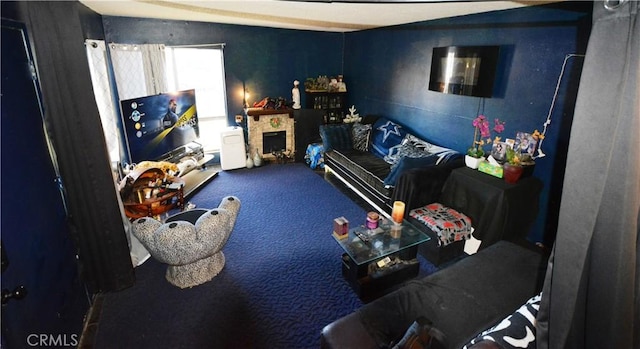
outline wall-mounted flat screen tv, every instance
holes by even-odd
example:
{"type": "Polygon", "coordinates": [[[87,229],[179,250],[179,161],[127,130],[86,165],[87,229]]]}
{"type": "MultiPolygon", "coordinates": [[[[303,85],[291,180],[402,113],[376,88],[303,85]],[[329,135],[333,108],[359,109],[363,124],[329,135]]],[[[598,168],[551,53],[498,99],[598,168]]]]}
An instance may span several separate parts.
{"type": "Polygon", "coordinates": [[[124,100],[120,102],[129,150],[131,162],[136,163],[147,160],[158,160],[164,158],[166,154],[182,146],[197,140],[199,136],[199,131],[195,95],[195,89],[187,90],[124,100]]]}
{"type": "Polygon", "coordinates": [[[433,49],[431,69],[429,85],[429,90],[450,94],[454,94],[481,97],[492,97],[494,82],[499,54],[499,46],[449,46],[447,47],[437,47],[433,49]]]}

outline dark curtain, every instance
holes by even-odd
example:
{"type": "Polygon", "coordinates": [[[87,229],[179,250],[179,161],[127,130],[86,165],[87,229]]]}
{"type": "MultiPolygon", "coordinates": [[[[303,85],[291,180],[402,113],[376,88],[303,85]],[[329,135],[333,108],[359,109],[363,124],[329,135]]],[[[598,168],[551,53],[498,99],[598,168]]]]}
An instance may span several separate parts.
{"type": "Polygon", "coordinates": [[[570,140],[557,236],[552,257],[548,267],[538,319],[538,348],[640,348],[639,246],[640,194],[640,132],[638,86],[640,66],[640,32],[637,22],[638,1],[595,1],[592,28],[581,79],[570,140]]]}
{"type": "Polygon", "coordinates": [[[45,124],[60,171],[68,207],[68,222],[77,252],[80,274],[90,292],[95,293],[120,290],[132,286],[135,279],[116,189],[93,91],[85,48],[82,16],[86,16],[88,9],[76,1],[19,1],[18,20],[26,23],[36,59],[37,73],[42,92],[45,124]]]}

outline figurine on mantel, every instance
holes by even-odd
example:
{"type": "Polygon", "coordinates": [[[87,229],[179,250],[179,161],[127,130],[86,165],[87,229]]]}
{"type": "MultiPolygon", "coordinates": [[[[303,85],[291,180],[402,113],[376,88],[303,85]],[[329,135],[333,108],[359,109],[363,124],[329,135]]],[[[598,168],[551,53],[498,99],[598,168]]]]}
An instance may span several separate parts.
{"type": "Polygon", "coordinates": [[[293,109],[299,109],[301,108],[300,99],[300,92],[298,86],[299,86],[299,82],[300,81],[296,80],[293,82],[294,86],[292,92],[293,109]]]}
{"type": "Polygon", "coordinates": [[[349,110],[350,114],[348,115],[343,119],[344,123],[349,123],[360,122],[362,118],[359,115],[356,111],[355,105],[352,105],[351,109],[350,107],[349,110]]]}

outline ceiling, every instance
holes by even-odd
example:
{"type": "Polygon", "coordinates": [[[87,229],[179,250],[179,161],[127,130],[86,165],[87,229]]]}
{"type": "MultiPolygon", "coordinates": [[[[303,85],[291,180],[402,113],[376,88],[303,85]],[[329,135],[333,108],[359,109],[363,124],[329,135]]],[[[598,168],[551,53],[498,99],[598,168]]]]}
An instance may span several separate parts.
{"type": "Polygon", "coordinates": [[[429,20],[491,11],[508,9],[551,2],[535,0],[515,1],[466,1],[444,0],[418,1],[414,0],[378,1],[344,0],[340,1],[250,0],[223,1],[217,0],[197,0],[193,1],[175,0],[81,0],[79,1],[101,15],[166,19],[207,22],[306,30],[346,32],[429,20]]]}

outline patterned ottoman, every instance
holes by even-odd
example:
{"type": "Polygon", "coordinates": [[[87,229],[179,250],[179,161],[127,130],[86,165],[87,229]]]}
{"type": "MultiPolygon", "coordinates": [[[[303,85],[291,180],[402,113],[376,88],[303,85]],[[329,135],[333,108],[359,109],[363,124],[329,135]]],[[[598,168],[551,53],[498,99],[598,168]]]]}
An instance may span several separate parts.
{"type": "Polygon", "coordinates": [[[418,252],[429,261],[436,266],[455,260],[464,254],[464,249],[465,241],[470,238],[473,229],[471,225],[471,221],[469,217],[451,208],[445,206],[439,203],[434,203],[411,210],[407,218],[409,222],[423,228],[425,233],[432,238],[428,242],[419,245],[418,252]]]}
{"type": "Polygon", "coordinates": [[[440,246],[445,246],[456,241],[469,240],[472,230],[471,221],[469,217],[451,208],[438,203],[434,203],[421,207],[410,210],[409,216],[424,224],[430,229],[438,235],[440,246]]]}

